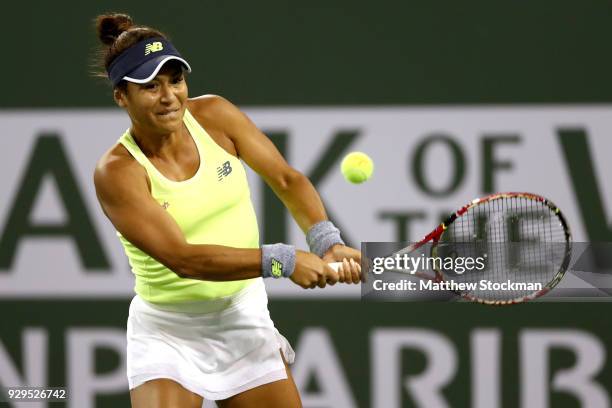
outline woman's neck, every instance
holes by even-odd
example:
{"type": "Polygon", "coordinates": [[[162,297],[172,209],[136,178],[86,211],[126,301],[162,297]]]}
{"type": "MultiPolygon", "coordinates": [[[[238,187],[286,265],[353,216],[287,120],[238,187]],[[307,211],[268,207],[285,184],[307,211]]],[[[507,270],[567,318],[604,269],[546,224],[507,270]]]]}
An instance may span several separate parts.
{"type": "Polygon", "coordinates": [[[130,129],[130,133],[135,141],[138,145],[143,153],[148,157],[163,157],[172,156],[177,150],[178,152],[182,140],[183,132],[183,127],[180,128],[173,132],[167,133],[158,133],[156,134],[141,128],[133,124],[130,129]]]}

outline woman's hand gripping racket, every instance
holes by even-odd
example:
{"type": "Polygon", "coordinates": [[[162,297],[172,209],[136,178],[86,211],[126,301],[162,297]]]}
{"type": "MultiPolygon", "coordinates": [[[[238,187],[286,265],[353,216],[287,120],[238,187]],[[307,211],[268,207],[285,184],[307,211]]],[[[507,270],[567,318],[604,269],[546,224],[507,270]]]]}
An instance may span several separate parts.
{"type": "MultiPolygon", "coordinates": [[[[426,244],[430,244],[429,256],[433,259],[482,257],[486,260],[482,269],[473,268],[459,272],[457,267],[447,268],[440,262],[430,263],[431,268],[416,270],[386,269],[387,272],[409,273],[418,277],[436,282],[452,281],[460,283],[468,283],[467,288],[452,291],[468,300],[485,304],[504,305],[519,303],[542,296],[558,284],[568,267],[571,254],[571,233],[567,222],[557,206],[545,198],[534,194],[509,192],[496,194],[474,200],[454,213],[420,241],[388,256],[393,257],[413,254],[426,244]],[[495,289],[503,286],[510,287],[509,282],[518,284],[509,289],[495,289]],[[490,282],[490,285],[481,286],[480,282],[490,282]]],[[[329,264],[337,269],[340,263],[329,264]]]]}

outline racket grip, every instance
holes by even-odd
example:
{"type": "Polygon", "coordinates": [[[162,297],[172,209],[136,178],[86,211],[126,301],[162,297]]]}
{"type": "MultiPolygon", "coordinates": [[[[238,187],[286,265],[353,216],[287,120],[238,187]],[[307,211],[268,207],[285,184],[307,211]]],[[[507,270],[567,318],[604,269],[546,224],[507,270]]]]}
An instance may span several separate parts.
{"type": "Polygon", "coordinates": [[[333,270],[337,272],[339,268],[342,264],[342,262],[333,262],[328,264],[333,270]]]}

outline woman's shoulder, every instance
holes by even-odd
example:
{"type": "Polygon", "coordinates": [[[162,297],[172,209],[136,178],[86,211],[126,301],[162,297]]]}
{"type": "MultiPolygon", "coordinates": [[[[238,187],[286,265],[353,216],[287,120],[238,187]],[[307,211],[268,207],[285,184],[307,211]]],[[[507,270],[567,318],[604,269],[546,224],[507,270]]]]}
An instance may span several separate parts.
{"type": "Polygon", "coordinates": [[[235,105],[225,98],[219,95],[208,94],[189,99],[187,103],[188,108],[192,115],[198,119],[208,123],[228,120],[239,111],[235,105]]]}
{"type": "Polygon", "coordinates": [[[101,184],[121,184],[122,181],[144,178],[146,181],[146,170],[138,163],[124,146],[118,143],[103,154],[97,163],[94,172],[94,181],[96,185],[101,184]]]}
{"type": "Polygon", "coordinates": [[[119,170],[123,170],[127,167],[129,167],[137,162],[135,160],[133,157],[125,147],[121,143],[117,143],[106,151],[99,159],[97,164],[96,169],[101,169],[111,171],[119,170]]]}
{"type": "Polygon", "coordinates": [[[194,118],[206,131],[211,138],[220,146],[229,153],[238,157],[237,149],[231,135],[234,134],[235,112],[239,112],[237,108],[224,98],[217,95],[205,95],[188,100],[188,108],[194,118]]]}
{"type": "Polygon", "coordinates": [[[213,109],[221,107],[225,104],[231,103],[227,99],[219,95],[213,94],[205,94],[193,98],[189,98],[187,102],[190,109],[198,110],[202,110],[213,109]]]}

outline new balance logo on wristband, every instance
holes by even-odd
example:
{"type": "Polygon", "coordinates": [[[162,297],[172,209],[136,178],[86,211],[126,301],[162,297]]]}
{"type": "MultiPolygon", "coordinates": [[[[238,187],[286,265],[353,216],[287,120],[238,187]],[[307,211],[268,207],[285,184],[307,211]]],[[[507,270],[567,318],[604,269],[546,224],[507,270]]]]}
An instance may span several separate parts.
{"type": "Polygon", "coordinates": [[[282,276],[283,265],[281,262],[274,258],[272,258],[271,265],[271,273],[274,278],[278,278],[282,276]]]}
{"type": "Polygon", "coordinates": [[[217,167],[217,169],[218,181],[220,181],[225,177],[226,177],[232,172],[232,168],[230,163],[231,162],[228,161],[224,162],[222,166],[217,167]]]}

